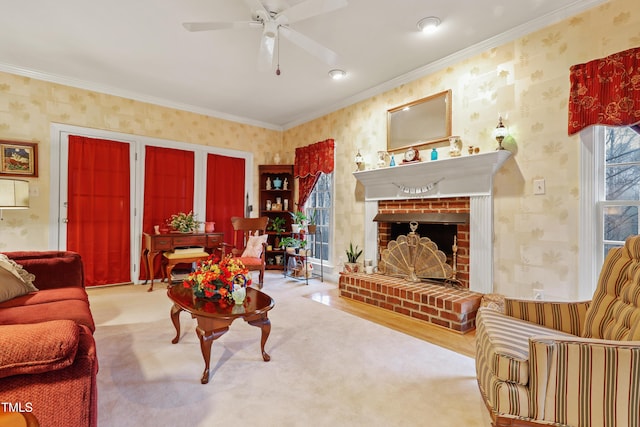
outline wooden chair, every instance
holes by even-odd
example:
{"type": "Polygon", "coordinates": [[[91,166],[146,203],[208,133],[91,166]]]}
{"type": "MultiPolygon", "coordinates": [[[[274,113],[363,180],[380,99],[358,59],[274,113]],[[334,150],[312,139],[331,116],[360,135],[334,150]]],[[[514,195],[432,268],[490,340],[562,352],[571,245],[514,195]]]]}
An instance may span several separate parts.
{"type": "Polygon", "coordinates": [[[260,289],[263,287],[264,273],[266,264],[265,257],[268,236],[266,230],[269,219],[268,217],[250,218],[236,217],[232,217],[231,222],[234,230],[233,237],[233,245],[223,244],[223,256],[225,256],[228,252],[239,259],[250,271],[259,271],[259,280],[258,285],[260,289]]]}

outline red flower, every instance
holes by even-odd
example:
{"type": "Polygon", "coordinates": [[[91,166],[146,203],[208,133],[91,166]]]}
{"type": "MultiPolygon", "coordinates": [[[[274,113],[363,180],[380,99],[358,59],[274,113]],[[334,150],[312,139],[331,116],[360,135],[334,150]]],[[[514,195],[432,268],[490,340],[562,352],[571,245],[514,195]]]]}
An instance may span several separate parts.
{"type": "Polygon", "coordinates": [[[242,262],[230,255],[221,260],[216,256],[212,255],[207,259],[197,263],[197,269],[189,274],[183,285],[188,288],[192,288],[196,296],[203,296],[207,298],[218,299],[230,299],[234,278],[239,275],[246,277],[248,286],[251,282],[248,270],[242,262]]]}

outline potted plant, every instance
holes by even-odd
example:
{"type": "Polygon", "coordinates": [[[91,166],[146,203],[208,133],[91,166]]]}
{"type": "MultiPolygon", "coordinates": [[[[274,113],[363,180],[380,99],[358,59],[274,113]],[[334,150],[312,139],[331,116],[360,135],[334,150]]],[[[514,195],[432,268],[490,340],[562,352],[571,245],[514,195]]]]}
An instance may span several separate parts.
{"type": "Polygon", "coordinates": [[[177,214],[172,214],[168,222],[170,226],[175,230],[183,233],[187,233],[194,232],[200,223],[200,222],[196,220],[196,215],[191,211],[188,213],[180,212],[177,214]]]}
{"type": "Polygon", "coordinates": [[[292,217],[293,221],[292,226],[292,232],[295,233],[299,233],[304,226],[306,225],[307,219],[307,218],[303,211],[296,211],[289,213],[292,217]]]}
{"type": "Polygon", "coordinates": [[[316,218],[317,212],[314,208],[308,218],[308,222],[307,227],[309,233],[311,234],[315,234],[317,229],[316,218]]]}
{"type": "Polygon", "coordinates": [[[310,248],[309,250],[305,249],[307,244],[307,240],[303,239],[300,239],[299,246],[298,254],[301,255],[309,255],[308,251],[310,251],[310,248]]]}
{"type": "Polygon", "coordinates": [[[350,243],[349,249],[345,251],[347,256],[348,262],[344,266],[344,273],[354,273],[359,272],[359,268],[358,259],[362,254],[363,251],[356,245],[354,249],[353,243],[350,243]]]}
{"type": "Polygon", "coordinates": [[[285,231],[284,227],[286,222],[284,218],[277,216],[269,220],[268,230],[273,231],[277,234],[274,240],[274,246],[279,247],[280,245],[281,233],[285,231]]]}
{"type": "Polygon", "coordinates": [[[295,253],[296,248],[299,248],[301,244],[301,240],[297,238],[291,237],[284,237],[284,238],[280,240],[279,246],[283,248],[289,253],[295,253]]]}

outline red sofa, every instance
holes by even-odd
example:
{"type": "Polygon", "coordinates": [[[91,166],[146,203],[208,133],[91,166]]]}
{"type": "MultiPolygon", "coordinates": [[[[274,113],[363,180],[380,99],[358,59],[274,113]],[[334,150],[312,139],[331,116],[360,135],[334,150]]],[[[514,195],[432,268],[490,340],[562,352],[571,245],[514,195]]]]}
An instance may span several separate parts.
{"type": "Polygon", "coordinates": [[[36,276],[34,284],[39,290],[0,303],[0,401],[9,404],[0,409],[27,412],[34,415],[42,427],[73,426],[84,426],[95,427],[97,423],[97,390],[96,377],[98,369],[95,342],[93,336],[95,326],[84,285],[84,275],[82,261],[79,255],[72,252],[41,251],[37,252],[4,252],[7,256],[36,276]]]}

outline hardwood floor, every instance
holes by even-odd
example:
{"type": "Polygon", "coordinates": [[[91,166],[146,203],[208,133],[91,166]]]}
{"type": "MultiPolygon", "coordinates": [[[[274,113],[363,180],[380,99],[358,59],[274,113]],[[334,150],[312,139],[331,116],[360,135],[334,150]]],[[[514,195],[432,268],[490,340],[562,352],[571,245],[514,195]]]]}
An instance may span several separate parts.
{"type": "Polygon", "coordinates": [[[371,321],[409,335],[451,350],[470,357],[475,357],[475,330],[465,334],[458,333],[445,328],[399,314],[367,304],[340,297],[338,288],[327,291],[319,292],[308,295],[313,300],[371,321]]]}

